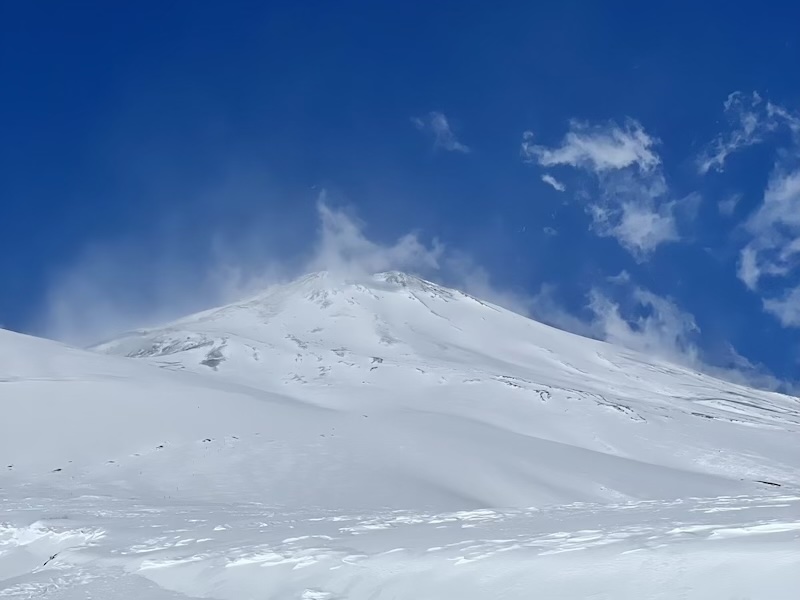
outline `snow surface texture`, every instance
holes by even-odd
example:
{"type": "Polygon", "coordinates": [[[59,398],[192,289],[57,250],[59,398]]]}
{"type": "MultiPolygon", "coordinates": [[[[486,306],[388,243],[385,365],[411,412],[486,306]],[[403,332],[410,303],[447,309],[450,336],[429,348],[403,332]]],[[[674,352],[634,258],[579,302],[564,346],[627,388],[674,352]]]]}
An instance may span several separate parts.
{"type": "Polygon", "coordinates": [[[159,329],[136,331],[87,351],[0,330],[0,510],[0,597],[121,598],[319,599],[652,598],[795,599],[800,586],[800,403],[796,398],[748,389],[610,345],[564,333],[453,290],[396,272],[348,282],[321,272],[243,302],[191,316],[159,329]]]}

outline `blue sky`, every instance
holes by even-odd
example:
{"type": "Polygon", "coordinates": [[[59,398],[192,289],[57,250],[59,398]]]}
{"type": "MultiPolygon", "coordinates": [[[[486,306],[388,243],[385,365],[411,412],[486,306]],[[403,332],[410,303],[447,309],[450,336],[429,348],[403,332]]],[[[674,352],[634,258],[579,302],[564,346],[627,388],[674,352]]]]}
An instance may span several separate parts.
{"type": "Polygon", "coordinates": [[[738,9],[722,3],[670,3],[666,9],[632,2],[485,3],[347,2],[271,2],[3,3],[0,7],[0,203],[0,322],[4,327],[86,343],[121,329],[200,309],[309,268],[403,268],[472,291],[559,326],[765,385],[798,380],[800,318],[800,54],[796,32],[800,10],[786,3],[738,9]]]}

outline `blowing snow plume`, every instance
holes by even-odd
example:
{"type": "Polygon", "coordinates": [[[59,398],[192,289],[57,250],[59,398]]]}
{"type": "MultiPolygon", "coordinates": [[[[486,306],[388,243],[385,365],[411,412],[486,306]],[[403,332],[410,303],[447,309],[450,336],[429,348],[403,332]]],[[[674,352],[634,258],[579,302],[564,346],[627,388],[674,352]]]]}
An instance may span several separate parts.
{"type": "Polygon", "coordinates": [[[308,272],[325,271],[341,279],[359,279],[384,271],[397,270],[448,281],[469,291],[521,311],[525,310],[524,301],[513,294],[497,291],[490,282],[489,275],[466,254],[448,248],[436,239],[426,241],[416,232],[404,233],[393,241],[381,242],[367,237],[365,223],[355,217],[351,209],[333,206],[324,190],[316,202],[317,231],[306,231],[306,249],[290,255],[265,252],[262,240],[270,234],[260,230],[216,232],[207,236],[209,244],[188,256],[179,240],[171,239],[142,252],[139,244],[132,241],[96,243],[88,246],[76,260],[53,277],[39,324],[35,329],[50,338],[85,345],[132,328],[155,325],[191,312],[241,299],[277,283],[286,282],[308,272]]]}

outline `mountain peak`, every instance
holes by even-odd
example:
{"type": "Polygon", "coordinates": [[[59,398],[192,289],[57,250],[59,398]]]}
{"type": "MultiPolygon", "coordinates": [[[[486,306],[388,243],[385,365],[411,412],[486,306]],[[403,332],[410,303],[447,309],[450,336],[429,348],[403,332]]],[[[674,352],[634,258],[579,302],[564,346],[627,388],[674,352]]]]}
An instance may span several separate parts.
{"type": "Polygon", "coordinates": [[[340,299],[351,298],[350,304],[358,303],[358,298],[402,291],[409,298],[419,295],[452,299],[457,297],[472,298],[466,294],[440,285],[411,274],[399,271],[388,271],[371,274],[331,271],[324,270],[307,274],[287,283],[270,286],[245,300],[180,319],[180,323],[204,315],[226,313],[235,310],[249,309],[256,310],[269,306],[273,310],[283,310],[302,301],[311,301],[324,308],[329,308],[336,298],[340,299]]]}
{"type": "Polygon", "coordinates": [[[372,280],[376,281],[399,285],[403,287],[407,287],[410,285],[418,285],[429,284],[431,283],[416,276],[399,271],[387,271],[378,273],[372,276],[372,280]]]}
{"type": "Polygon", "coordinates": [[[396,270],[385,271],[372,274],[355,272],[328,270],[322,270],[304,275],[286,285],[290,287],[300,287],[309,286],[316,287],[339,288],[351,286],[382,286],[386,284],[399,287],[439,287],[438,285],[412,274],[396,270]]]}

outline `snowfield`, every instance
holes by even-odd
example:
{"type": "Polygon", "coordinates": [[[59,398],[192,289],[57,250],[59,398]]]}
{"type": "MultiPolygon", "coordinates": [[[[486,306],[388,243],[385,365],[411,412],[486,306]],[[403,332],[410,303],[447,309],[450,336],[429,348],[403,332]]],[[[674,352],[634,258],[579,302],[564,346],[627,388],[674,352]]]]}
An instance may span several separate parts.
{"type": "Polygon", "coordinates": [[[398,272],[350,281],[319,272],[236,304],[193,315],[158,329],[135,331],[86,351],[0,329],[0,597],[81,599],[180,598],[337,600],[547,598],[650,598],[795,599],[800,591],[800,406],[797,398],[746,388],[614,346],[559,331],[464,294],[398,272]]]}

